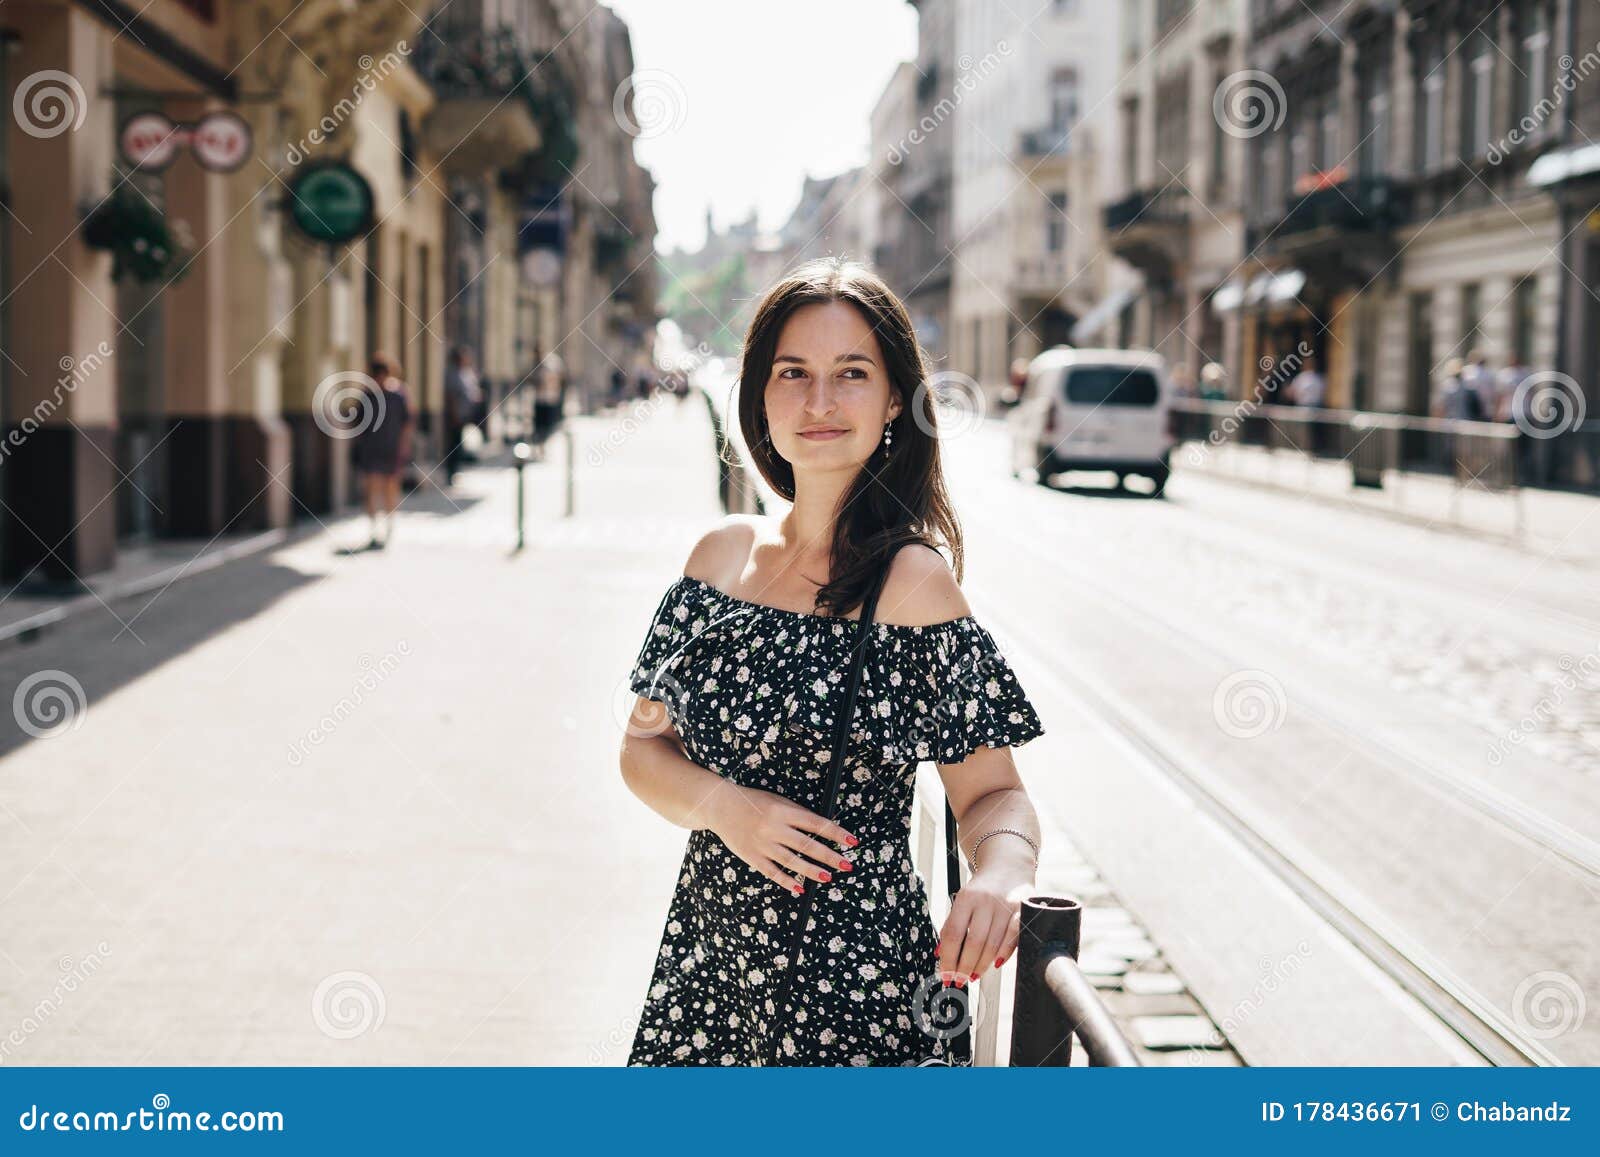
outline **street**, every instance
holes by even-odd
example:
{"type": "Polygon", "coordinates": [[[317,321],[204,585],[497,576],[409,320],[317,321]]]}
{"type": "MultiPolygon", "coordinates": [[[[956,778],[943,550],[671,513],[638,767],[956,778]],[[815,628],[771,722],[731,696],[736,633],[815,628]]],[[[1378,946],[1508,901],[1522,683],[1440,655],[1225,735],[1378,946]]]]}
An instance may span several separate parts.
{"type": "MultiPolygon", "coordinates": [[[[408,497],[387,551],[347,553],[365,540],[360,519],[334,524],[161,590],[74,618],[0,654],[7,685],[19,688],[0,759],[0,1037],[20,1031],[3,1060],[17,1063],[622,1064],[685,838],[630,795],[616,771],[628,672],[652,609],[699,533],[719,517],[710,427],[703,404],[666,400],[574,422],[576,509],[564,517],[564,439],[528,471],[529,545],[516,555],[511,470],[485,464],[449,495],[425,489],[408,497]],[[81,706],[47,693],[81,684],[81,706]]],[[[1570,1019],[1595,981],[1600,824],[1596,572],[1492,542],[1177,471],[1164,500],[1044,487],[1010,477],[1000,422],[944,442],[953,492],[968,535],[967,595],[1038,705],[1048,733],[1016,758],[1050,832],[1083,852],[1248,1064],[1600,1063],[1600,1029],[1570,1019]]]]}

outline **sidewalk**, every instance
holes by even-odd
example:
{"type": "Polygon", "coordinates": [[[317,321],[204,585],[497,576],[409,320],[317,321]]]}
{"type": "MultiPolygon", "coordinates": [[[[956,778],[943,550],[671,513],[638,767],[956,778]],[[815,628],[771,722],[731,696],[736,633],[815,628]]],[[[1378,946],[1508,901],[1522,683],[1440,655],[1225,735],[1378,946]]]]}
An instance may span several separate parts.
{"type": "MultiPolygon", "coordinates": [[[[565,519],[566,439],[552,439],[546,461],[527,466],[528,546],[515,554],[514,472],[497,466],[468,469],[457,492],[409,499],[387,551],[349,553],[366,540],[359,515],[135,599],[61,622],[36,642],[0,652],[0,672],[12,687],[45,670],[82,685],[81,725],[49,738],[5,735],[0,793],[0,928],[0,1041],[17,1025],[26,1030],[0,1063],[623,1064],[688,833],[663,822],[624,787],[615,760],[632,697],[624,682],[653,610],[701,532],[719,517],[709,416],[694,398],[573,423],[576,516],[565,519]],[[74,992],[60,993],[67,970],[92,973],[74,992]]],[[[1072,892],[1086,901],[1085,963],[1143,1045],[1180,1050],[1191,1063],[1239,1063],[1228,1049],[1186,1050],[1210,1035],[1210,1023],[1065,835],[1052,827],[1040,889],[1072,892]]]]}

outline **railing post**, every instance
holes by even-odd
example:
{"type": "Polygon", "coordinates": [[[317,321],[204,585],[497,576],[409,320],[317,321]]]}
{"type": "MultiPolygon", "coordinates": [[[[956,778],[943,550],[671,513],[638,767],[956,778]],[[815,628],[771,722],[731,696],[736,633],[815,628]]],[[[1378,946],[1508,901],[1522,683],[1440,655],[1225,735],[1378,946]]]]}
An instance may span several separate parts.
{"type": "Polygon", "coordinates": [[[1063,954],[1077,960],[1081,938],[1082,905],[1068,897],[1038,896],[1024,900],[1021,907],[1010,1056],[1010,1067],[1043,1067],[1070,1066],[1073,1027],[1064,1008],[1053,996],[1044,977],[1050,961],[1063,954]]]}

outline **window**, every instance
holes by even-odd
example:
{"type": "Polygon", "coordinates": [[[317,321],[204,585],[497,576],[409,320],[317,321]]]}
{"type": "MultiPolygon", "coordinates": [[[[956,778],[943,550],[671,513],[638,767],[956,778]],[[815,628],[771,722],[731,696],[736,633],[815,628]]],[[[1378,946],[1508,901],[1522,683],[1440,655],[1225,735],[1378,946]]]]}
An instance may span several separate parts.
{"type": "Polygon", "coordinates": [[[1443,157],[1444,91],[1444,60],[1436,47],[1426,59],[1426,66],[1419,82],[1416,153],[1418,172],[1429,172],[1439,167],[1443,157]]]}
{"type": "Polygon", "coordinates": [[[1492,124],[1493,50],[1482,30],[1471,39],[1467,57],[1463,63],[1462,139],[1460,152],[1463,158],[1479,157],[1487,152],[1491,143],[1492,124]]]}
{"type": "Polygon", "coordinates": [[[1549,88],[1547,65],[1549,40],[1548,15],[1541,1],[1527,14],[1520,46],[1520,67],[1522,86],[1518,108],[1519,115],[1537,117],[1541,102],[1555,99],[1549,88]]]}
{"type": "Polygon", "coordinates": [[[1522,278],[1515,284],[1512,294],[1512,314],[1511,355],[1514,361],[1520,365],[1529,366],[1533,364],[1533,345],[1537,296],[1537,282],[1535,276],[1531,274],[1522,278]]]}
{"type": "Polygon", "coordinates": [[[1049,207],[1047,211],[1046,234],[1046,247],[1049,252],[1059,253],[1065,246],[1066,214],[1068,199],[1066,193],[1057,191],[1049,194],[1049,207]]]}
{"type": "Polygon", "coordinates": [[[1149,370],[1119,366],[1084,366],[1070,370],[1066,381],[1065,398],[1069,403],[1096,406],[1154,407],[1159,399],[1159,388],[1155,377],[1149,370]]]}
{"type": "Polygon", "coordinates": [[[1461,340],[1457,348],[1463,357],[1469,354],[1478,346],[1481,336],[1481,285],[1477,283],[1468,283],[1461,286],[1461,340]]]}
{"type": "Polygon", "coordinates": [[[1059,68],[1052,75],[1050,89],[1050,125],[1053,138],[1064,139],[1071,128],[1078,122],[1079,114],[1078,78],[1076,70],[1069,68],[1059,68]]]}
{"type": "Polygon", "coordinates": [[[1324,172],[1332,171],[1342,160],[1339,144],[1339,116],[1336,99],[1330,97],[1325,102],[1320,121],[1318,134],[1319,146],[1318,169],[1324,172]]]}
{"type": "Polygon", "coordinates": [[[1130,100],[1123,105],[1123,182],[1124,188],[1131,191],[1137,188],[1139,179],[1138,164],[1139,136],[1139,103],[1135,100],[1130,100]]]}
{"type": "Polygon", "coordinates": [[[1371,178],[1385,175],[1388,167],[1389,147],[1389,121],[1390,99],[1387,60],[1380,55],[1363,74],[1361,83],[1360,136],[1358,147],[1358,167],[1362,175],[1371,178]]]}

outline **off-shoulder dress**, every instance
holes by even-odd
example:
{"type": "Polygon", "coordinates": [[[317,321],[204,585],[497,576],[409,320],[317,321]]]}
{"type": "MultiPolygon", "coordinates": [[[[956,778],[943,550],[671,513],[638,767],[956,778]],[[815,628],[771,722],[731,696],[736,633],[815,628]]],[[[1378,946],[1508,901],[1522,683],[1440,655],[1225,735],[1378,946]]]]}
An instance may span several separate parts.
{"type": "MultiPolygon", "coordinates": [[[[909,837],[917,763],[958,764],[979,746],[1017,746],[1045,733],[1039,718],[990,633],[969,615],[922,627],[873,622],[834,818],[862,842],[842,854],[854,868],[805,885],[817,890],[795,960],[786,958],[804,901],[748,866],[707,828],[690,832],[628,1065],[907,1065],[935,1056],[956,1064],[970,1063],[967,1035],[948,1036],[931,1008],[941,993],[926,883],[914,866],[909,837]],[[780,1010],[773,1001],[788,968],[797,969],[780,1010]]],[[[660,704],[694,762],[739,784],[777,793],[819,812],[858,622],[753,603],[685,574],[661,598],[629,679],[634,693],[660,704]]]]}

